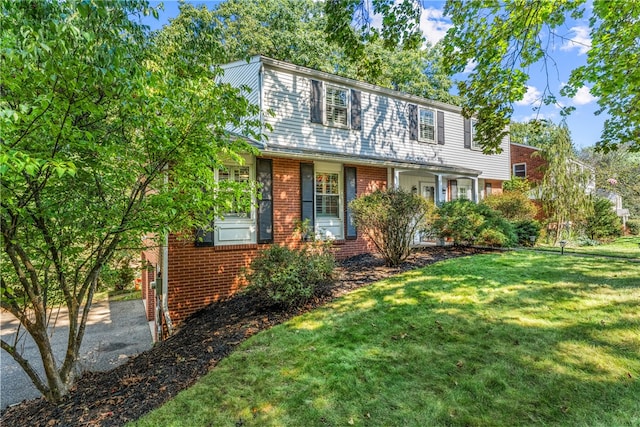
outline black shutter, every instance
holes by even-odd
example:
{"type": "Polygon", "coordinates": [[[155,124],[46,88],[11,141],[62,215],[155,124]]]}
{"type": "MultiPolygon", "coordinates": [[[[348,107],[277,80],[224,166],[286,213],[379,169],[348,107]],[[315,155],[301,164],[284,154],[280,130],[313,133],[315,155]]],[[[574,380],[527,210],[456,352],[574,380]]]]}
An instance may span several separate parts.
{"type": "Polygon", "coordinates": [[[311,122],[316,123],[323,123],[323,91],[323,81],[311,80],[310,107],[310,118],[311,122]]]}
{"type": "Polygon", "coordinates": [[[346,229],[346,239],[357,239],[357,231],[353,217],[353,213],[349,205],[350,202],[355,199],[357,195],[356,167],[344,167],[345,187],[345,197],[346,213],[345,217],[346,229]]]}
{"type": "Polygon", "coordinates": [[[417,105],[413,104],[409,104],[409,134],[410,140],[418,140],[418,126],[419,128],[418,119],[418,109],[417,105]]]}
{"type": "Polygon", "coordinates": [[[273,243],[273,193],[272,160],[259,158],[256,161],[256,180],[260,185],[260,197],[258,201],[258,213],[257,217],[258,233],[257,243],[273,243]]]}
{"type": "Polygon", "coordinates": [[[351,89],[351,128],[354,130],[362,130],[361,115],[361,92],[356,90],[351,89]]]}
{"type": "Polygon", "coordinates": [[[444,145],[445,143],[444,122],[444,112],[440,111],[437,111],[437,141],[439,145],[444,145]]]}
{"type": "Polygon", "coordinates": [[[471,119],[469,119],[463,118],[464,122],[464,148],[471,148],[471,119]]]}
{"type": "Polygon", "coordinates": [[[314,165],[311,163],[301,163],[300,166],[301,190],[301,221],[309,220],[309,224],[312,228],[314,225],[314,185],[315,181],[314,172],[314,165]]]}
{"type": "Polygon", "coordinates": [[[206,229],[198,228],[196,231],[195,246],[199,247],[214,246],[214,231],[213,227],[214,225],[212,221],[211,225],[211,229],[206,229]]]}

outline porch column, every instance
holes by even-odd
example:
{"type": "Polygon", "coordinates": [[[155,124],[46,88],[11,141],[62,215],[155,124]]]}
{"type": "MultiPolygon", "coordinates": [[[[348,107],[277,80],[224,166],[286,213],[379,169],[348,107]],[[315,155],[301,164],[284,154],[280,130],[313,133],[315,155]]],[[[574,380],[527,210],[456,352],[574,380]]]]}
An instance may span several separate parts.
{"type": "Polygon", "coordinates": [[[436,204],[440,204],[445,202],[446,200],[446,186],[443,186],[443,182],[442,175],[438,174],[436,174],[436,183],[435,200],[436,204]]]}
{"type": "Polygon", "coordinates": [[[399,189],[400,187],[400,170],[396,168],[394,168],[394,179],[393,186],[395,189],[399,189]]]}
{"type": "Polygon", "coordinates": [[[472,185],[472,190],[471,188],[472,194],[472,200],[476,203],[480,202],[479,201],[478,184],[478,179],[477,177],[473,177],[472,179],[471,177],[472,185]]]}

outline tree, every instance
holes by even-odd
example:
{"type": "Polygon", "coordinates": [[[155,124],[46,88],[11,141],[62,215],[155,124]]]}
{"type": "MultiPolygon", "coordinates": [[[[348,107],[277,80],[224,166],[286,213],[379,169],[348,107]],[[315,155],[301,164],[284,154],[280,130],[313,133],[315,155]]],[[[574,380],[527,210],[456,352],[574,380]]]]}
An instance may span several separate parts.
{"type": "MultiPolygon", "coordinates": [[[[77,375],[77,360],[100,271],[120,248],[139,248],[141,235],[152,232],[159,238],[173,230],[185,231],[202,224],[233,202],[231,193],[217,190],[213,170],[222,164],[222,157],[237,157],[240,151],[252,149],[245,142],[229,138],[228,126],[240,128],[257,138],[256,122],[245,118],[257,114],[240,91],[214,81],[220,70],[212,67],[212,56],[223,49],[217,47],[214,28],[200,33],[205,37],[184,40],[181,35],[168,33],[149,41],[145,28],[132,20],[139,15],[156,12],[143,0],[99,2],[72,0],[17,2],[2,1],[0,51],[2,55],[0,113],[2,135],[0,157],[1,207],[0,216],[2,255],[0,293],[0,305],[19,319],[22,327],[35,340],[44,369],[44,378],[19,351],[19,337],[1,340],[1,348],[14,358],[49,402],[59,402],[72,386],[77,375]],[[53,308],[61,304],[68,310],[70,323],[66,350],[60,364],[51,346],[48,333],[53,308]]],[[[197,26],[198,22],[183,16],[184,26],[197,26]]]]}
{"type": "Polygon", "coordinates": [[[525,123],[517,122],[512,122],[510,125],[510,142],[533,146],[539,148],[545,148],[548,143],[552,140],[551,136],[555,126],[552,122],[544,119],[538,120],[531,120],[525,123]]]}
{"type": "Polygon", "coordinates": [[[552,136],[552,141],[542,153],[546,162],[546,166],[542,181],[539,187],[539,197],[542,203],[543,209],[549,223],[555,230],[554,243],[559,239],[562,231],[566,229],[571,232],[570,224],[575,225],[584,220],[590,212],[591,202],[587,189],[592,174],[591,170],[575,160],[574,152],[567,126],[563,124],[556,128],[552,136]]]}
{"type": "Polygon", "coordinates": [[[210,11],[203,7],[197,8],[187,4],[181,6],[181,13],[198,13],[202,20],[220,28],[220,36],[229,60],[238,60],[260,54],[276,59],[397,90],[446,102],[457,102],[456,97],[450,94],[452,83],[444,69],[441,47],[423,46],[387,49],[382,38],[371,39],[362,47],[361,54],[356,58],[349,56],[345,45],[332,39],[333,31],[325,13],[323,3],[310,0],[229,0],[210,11]]]}
{"type": "MultiPolygon", "coordinates": [[[[560,91],[561,95],[574,96],[578,90],[590,83],[590,93],[598,98],[599,113],[609,113],[602,136],[597,146],[605,152],[627,144],[631,151],[640,151],[640,69],[637,65],[640,52],[637,36],[640,10],[634,1],[620,1],[613,4],[608,0],[549,1],[502,2],[447,0],[444,11],[453,24],[444,41],[445,65],[450,75],[462,72],[473,64],[473,68],[467,80],[458,83],[458,90],[463,100],[463,114],[467,117],[474,116],[479,119],[475,130],[479,142],[486,153],[499,151],[513,112],[513,103],[524,98],[529,68],[543,66],[548,76],[553,72],[554,62],[551,55],[555,40],[568,41],[558,30],[571,18],[580,18],[588,11],[591,15],[589,21],[591,44],[587,56],[587,64],[573,70],[566,86],[560,91]]],[[[371,38],[382,37],[387,45],[413,46],[418,39],[421,2],[417,0],[372,0],[373,12],[383,14],[383,28],[379,30],[371,27],[371,16],[367,8],[368,0],[340,0],[327,2],[325,8],[334,32],[331,39],[339,40],[349,47],[348,54],[354,57],[360,55],[364,45],[371,38]],[[364,36],[359,36],[359,28],[364,36]]],[[[558,96],[546,86],[541,100],[547,104],[555,104],[558,96]]],[[[563,114],[569,114],[572,108],[563,108],[563,114]]]]}
{"type": "Polygon", "coordinates": [[[593,240],[605,238],[619,237],[622,233],[622,223],[620,219],[612,208],[612,204],[608,199],[597,197],[593,202],[593,212],[586,218],[586,234],[593,240]]]}
{"type": "Polygon", "coordinates": [[[429,224],[434,206],[423,197],[398,188],[399,189],[377,190],[372,193],[361,196],[351,202],[349,207],[353,210],[355,224],[366,234],[389,266],[397,266],[407,258],[410,254],[416,232],[424,228],[429,224]]]}
{"type": "Polygon", "coordinates": [[[636,218],[640,218],[640,153],[630,153],[625,147],[621,147],[617,150],[606,153],[596,151],[592,148],[586,148],[581,151],[579,157],[587,163],[593,165],[596,172],[596,188],[603,189],[618,194],[622,197],[623,207],[628,208],[631,216],[636,218]]]}

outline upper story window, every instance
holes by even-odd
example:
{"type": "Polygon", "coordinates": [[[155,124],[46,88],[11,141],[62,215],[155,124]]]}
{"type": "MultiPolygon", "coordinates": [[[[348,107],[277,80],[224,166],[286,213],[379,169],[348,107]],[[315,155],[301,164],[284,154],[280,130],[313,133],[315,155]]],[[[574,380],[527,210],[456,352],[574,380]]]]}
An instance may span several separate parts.
{"type": "Polygon", "coordinates": [[[326,106],[326,121],[328,125],[339,127],[348,127],[348,113],[349,109],[348,100],[348,93],[346,89],[340,88],[333,86],[327,85],[325,98],[326,106]]]}
{"type": "Polygon", "coordinates": [[[526,173],[526,163],[519,163],[513,165],[513,175],[517,177],[526,178],[527,174],[526,173]]]}
{"type": "Polygon", "coordinates": [[[435,113],[432,109],[419,108],[419,141],[428,142],[435,143],[435,113]]]}
{"type": "Polygon", "coordinates": [[[340,177],[338,173],[319,173],[316,173],[316,217],[329,217],[340,218],[340,177]]]}
{"type": "Polygon", "coordinates": [[[475,119],[471,119],[471,148],[479,150],[483,149],[479,143],[479,139],[477,137],[476,132],[476,128],[478,121],[475,119]]]}
{"type": "Polygon", "coordinates": [[[225,218],[252,218],[251,208],[253,202],[250,188],[248,185],[252,179],[252,169],[248,166],[228,166],[224,169],[218,170],[218,182],[220,183],[221,191],[229,191],[231,194],[231,208],[223,214],[225,218]],[[231,182],[247,184],[246,190],[241,191],[237,191],[233,188],[229,186],[225,186],[224,182],[231,182]]]}

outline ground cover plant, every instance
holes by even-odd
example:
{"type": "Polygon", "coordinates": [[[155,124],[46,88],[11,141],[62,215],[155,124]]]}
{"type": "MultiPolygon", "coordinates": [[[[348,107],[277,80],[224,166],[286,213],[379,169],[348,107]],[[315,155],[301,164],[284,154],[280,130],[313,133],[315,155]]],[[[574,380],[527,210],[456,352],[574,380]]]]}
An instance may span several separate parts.
{"type": "Polygon", "coordinates": [[[640,264],[623,260],[511,251],[450,260],[393,277],[347,294],[329,305],[296,318],[251,338],[203,379],[158,410],[133,424],[139,426],[197,426],[356,425],[379,426],[400,425],[469,426],[558,425],[621,426],[640,425],[640,407],[636,396],[640,395],[640,317],[638,313],[640,264]]]}

